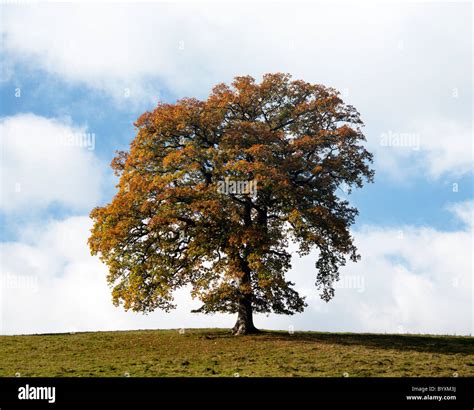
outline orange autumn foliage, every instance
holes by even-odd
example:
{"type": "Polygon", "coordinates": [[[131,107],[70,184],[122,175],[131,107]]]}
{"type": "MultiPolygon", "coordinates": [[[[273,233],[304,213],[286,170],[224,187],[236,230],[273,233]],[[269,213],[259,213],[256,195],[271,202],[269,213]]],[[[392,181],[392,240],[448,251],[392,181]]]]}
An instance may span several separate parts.
{"type": "Polygon", "coordinates": [[[287,248],[289,241],[297,242],[300,255],[306,254],[313,248],[318,250],[315,280],[324,300],[332,299],[339,269],[349,258],[356,261],[358,257],[349,229],[358,211],[338,195],[337,189],[344,185],[349,190],[373,179],[373,172],[369,167],[373,156],[363,147],[362,121],[354,107],[344,104],[336,90],[321,85],[292,80],[290,74],[266,74],[260,84],[250,76],[236,77],[232,85],[218,84],[205,102],[187,97],[173,104],[160,103],[152,112],[144,113],[136,122],[137,134],[128,152],[119,152],[112,162],[113,169],[120,178],[117,194],[108,205],[94,209],[91,214],[94,224],[89,242],[92,253],[99,255],[109,268],[108,280],[113,288],[113,301],[135,311],[173,308],[173,291],[188,284],[192,285],[192,295],[202,301],[200,312],[242,312],[243,305],[249,312],[271,312],[289,314],[302,311],[306,304],[284,275],[291,268],[291,256],[287,248]],[[226,179],[230,181],[255,181],[257,192],[220,192],[218,183],[226,179]]]}

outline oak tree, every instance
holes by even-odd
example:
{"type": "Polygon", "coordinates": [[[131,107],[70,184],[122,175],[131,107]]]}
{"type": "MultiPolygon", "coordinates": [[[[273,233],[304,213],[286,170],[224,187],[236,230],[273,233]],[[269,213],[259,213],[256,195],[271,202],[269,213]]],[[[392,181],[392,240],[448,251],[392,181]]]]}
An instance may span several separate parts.
{"type": "Polygon", "coordinates": [[[118,192],[108,205],[95,208],[91,213],[94,224],[89,242],[92,254],[98,254],[108,267],[108,281],[112,288],[113,302],[135,311],[148,312],[158,308],[167,311],[173,307],[173,291],[190,284],[192,296],[203,302],[197,312],[211,313],[218,312],[237,313],[237,321],[233,329],[234,335],[258,332],[253,323],[253,313],[291,314],[302,311],[307,304],[284,276],[291,267],[290,241],[295,243],[300,257],[316,248],[315,283],[323,300],[328,301],[334,296],[333,284],[347,258],[357,262],[359,258],[349,228],[358,213],[338,190],[342,188],[347,192],[373,179],[372,156],[363,146],[365,139],[361,130],[362,122],[355,108],[344,103],[335,89],[298,80],[292,80],[290,74],[266,74],[259,84],[250,76],[236,77],[230,86],[223,84],[216,85],[206,101],[186,97],[173,104],[159,103],[153,111],[144,113],[136,122],[137,134],[128,152],[118,152],[111,165],[119,179],[118,192]]]}

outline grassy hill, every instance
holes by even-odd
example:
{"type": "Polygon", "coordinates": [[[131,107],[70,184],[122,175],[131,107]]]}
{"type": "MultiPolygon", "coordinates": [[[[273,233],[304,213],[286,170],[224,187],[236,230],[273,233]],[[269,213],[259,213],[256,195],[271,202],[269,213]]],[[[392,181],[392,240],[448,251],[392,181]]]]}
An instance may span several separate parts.
{"type": "Polygon", "coordinates": [[[334,376],[338,377],[387,376],[474,376],[474,339],[470,337],[333,333],[268,331],[258,335],[233,337],[226,329],[191,329],[181,333],[176,330],[154,330],[18,336],[0,336],[0,376],[13,376],[18,373],[22,376],[213,376],[334,376]]]}

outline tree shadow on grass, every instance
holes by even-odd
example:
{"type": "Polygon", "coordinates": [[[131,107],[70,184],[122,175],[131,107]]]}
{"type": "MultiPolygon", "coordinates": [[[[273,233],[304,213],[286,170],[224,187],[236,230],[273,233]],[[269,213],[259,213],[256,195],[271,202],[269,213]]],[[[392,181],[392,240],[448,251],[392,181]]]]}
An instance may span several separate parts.
{"type": "MultiPolygon", "coordinates": [[[[261,331],[260,333],[248,336],[237,336],[237,338],[250,338],[264,342],[289,342],[317,344],[321,344],[351,346],[358,346],[376,349],[381,349],[405,351],[411,351],[440,354],[455,354],[474,355],[474,338],[468,337],[443,336],[431,335],[364,334],[346,333],[339,333],[295,332],[293,335],[287,332],[271,331],[261,331]]],[[[219,339],[236,338],[229,332],[220,332],[203,335],[206,339],[219,339]]]]}
{"type": "Polygon", "coordinates": [[[265,331],[258,335],[259,339],[263,341],[294,341],[308,343],[337,344],[347,346],[360,346],[369,348],[394,350],[444,354],[461,354],[470,355],[474,354],[474,339],[469,337],[438,336],[424,335],[366,334],[338,333],[302,333],[296,332],[292,334],[280,332],[269,332],[265,331]]]}

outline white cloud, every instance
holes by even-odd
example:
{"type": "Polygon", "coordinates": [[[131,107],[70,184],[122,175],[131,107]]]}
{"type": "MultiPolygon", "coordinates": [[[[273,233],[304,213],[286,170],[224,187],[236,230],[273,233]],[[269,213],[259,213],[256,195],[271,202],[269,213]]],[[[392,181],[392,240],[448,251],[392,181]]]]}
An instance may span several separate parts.
{"type": "Polygon", "coordinates": [[[74,210],[90,209],[100,198],[100,191],[103,174],[103,167],[92,151],[96,138],[83,127],[72,126],[69,122],[46,118],[30,114],[20,114],[0,119],[0,137],[2,161],[0,167],[2,195],[0,210],[8,213],[12,212],[37,211],[52,204],[58,204],[67,206],[74,210]]]}
{"type": "Polygon", "coordinates": [[[436,178],[444,173],[449,172],[455,176],[459,176],[469,174],[474,168],[474,149],[472,137],[473,136],[471,123],[463,126],[454,122],[435,122],[430,124],[420,127],[422,135],[422,148],[425,143],[428,160],[428,168],[431,176],[436,178]]]}
{"type": "Polygon", "coordinates": [[[423,121],[417,121],[410,124],[403,130],[389,130],[382,133],[377,144],[373,144],[372,149],[376,152],[377,166],[387,172],[396,179],[408,179],[412,176],[421,173],[435,180],[446,174],[454,177],[458,177],[469,174],[473,170],[474,160],[472,134],[472,128],[470,123],[464,124],[446,120],[442,118],[438,119],[431,118],[423,121]]]}
{"type": "Polygon", "coordinates": [[[456,217],[462,221],[465,224],[471,228],[471,230],[474,230],[474,200],[469,200],[471,201],[467,201],[451,204],[447,209],[454,213],[456,217]]]}
{"type": "MultiPolygon", "coordinates": [[[[345,267],[343,286],[336,289],[336,297],[328,304],[319,300],[314,284],[314,255],[295,260],[289,276],[303,293],[309,296],[310,305],[303,314],[293,316],[257,315],[256,324],[263,328],[284,329],[291,325],[296,329],[331,331],[471,334],[472,330],[472,230],[468,228],[454,232],[442,232],[430,228],[404,227],[387,229],[380,227],[368,226],[354,233],[363,261],[345,267]]],[[[168,314],[158,311],[146,316],[125,311],[112,305],[110,291],[106,284],[106,267],[89,254],[86,242],[92,222],[86,217],[74,217],[59,221],[49,222],[34,230],[25,230],[20,242],[5,243],[1,245],[3,296],[1,317],[3,334],[149,328],[210,327],[232,327],[235,317],[227,315],[196,315],[189,312],[200,303],[191,300],[186,289],[177,292],[178,309],[168,314]]],[[[473,202],[454,205],[454,212],[465,221],[466,213],[473,213],[473,202]]]]}

